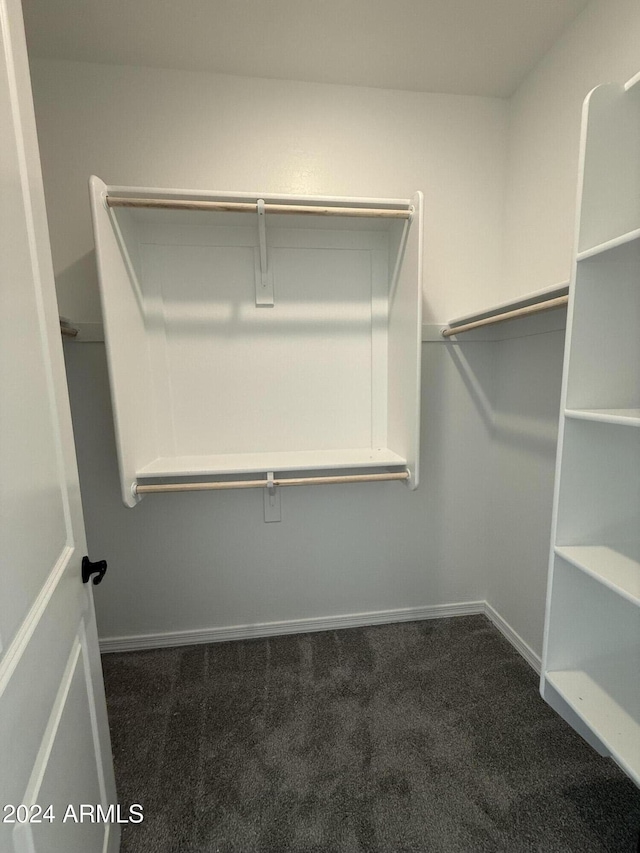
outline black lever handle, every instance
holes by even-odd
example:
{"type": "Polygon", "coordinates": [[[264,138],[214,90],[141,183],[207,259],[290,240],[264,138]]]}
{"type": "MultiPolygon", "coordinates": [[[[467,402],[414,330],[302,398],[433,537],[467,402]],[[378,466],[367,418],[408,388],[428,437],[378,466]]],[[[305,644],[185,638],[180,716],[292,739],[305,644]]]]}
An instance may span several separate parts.
{"type": "Polygon", "coordinates": [[[89,561],[88,556],[84,556],[82,562],[82,580],[86,585],[93,574],[97,574],[92,583],[97,586],[102,580],[107,570],[107,564],[106,560],[102,560],[94,562],[89,561]]]}

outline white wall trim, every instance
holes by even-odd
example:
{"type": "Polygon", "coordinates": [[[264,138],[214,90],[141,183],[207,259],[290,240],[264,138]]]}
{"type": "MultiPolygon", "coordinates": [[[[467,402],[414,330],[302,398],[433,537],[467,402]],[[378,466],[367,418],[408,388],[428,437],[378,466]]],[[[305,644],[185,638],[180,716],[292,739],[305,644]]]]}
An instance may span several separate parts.
{"type": "Polygon", "coordinates": [[[541,658],[512,627],[488,602],[484,602],[484,612],[487,617],[538,674],[541,672],[541,658]]]}
{"type": "Polygon", "coordinates": [[[110,653],[211,643],[301,633],[334,630],[382,624],[484,614],[539,675],[541,668],[541,659],[499,613],[487,601],[471,601],[451,604],[400,609],[263,623],[250,624],[172,632],[166,632],[105,638],[100,640],[101,653],[110,653]]]}
{"type": "Polygon", "coordinates": [[[429,606],[311,618],[180,631],[104,638],[100,640],[101,653],[107,653],[208,643],[283,635],[288,634],[335,630],[381,624],[471,615],[484,614],[486,605],[483,600],[441,605],[429,606]]]}

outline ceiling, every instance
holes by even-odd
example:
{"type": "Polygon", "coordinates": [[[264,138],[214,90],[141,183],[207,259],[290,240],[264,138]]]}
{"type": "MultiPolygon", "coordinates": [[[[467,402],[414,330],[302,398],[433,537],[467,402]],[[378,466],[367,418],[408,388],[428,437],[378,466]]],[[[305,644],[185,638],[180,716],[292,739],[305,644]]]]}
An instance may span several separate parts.
{"type": "Polygon", "coordinates": [[[588,0],[23,0],[30,55],[45,58],[146,66],[432,92],[508,97],[586,4],[588,0]]]}

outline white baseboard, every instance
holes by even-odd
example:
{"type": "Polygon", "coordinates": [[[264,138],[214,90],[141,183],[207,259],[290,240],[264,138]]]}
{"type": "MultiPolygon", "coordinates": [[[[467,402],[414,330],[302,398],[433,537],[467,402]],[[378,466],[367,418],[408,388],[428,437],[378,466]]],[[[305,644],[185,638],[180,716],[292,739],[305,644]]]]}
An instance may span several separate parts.
{"type": "Polygon", "coordinates": [[[104,638],[100,640],[101,653],[109,653],[212,643],[302,633],[325,631],[392,623],[484,614],[532,667],[536,672],[540,673],[541,659],[495,609],[485,601],[471,601],[452,604],[398,609],[273,622],[249,624],[202,629],[104,638]]]}
{"type": "Polygon", "coordinates": [[[104,653],[118,652],[246,639],[300,633],[334,630],[389,623],[481,614],[485,613],[485,601],[472,601],[443,605],[408,608],[332,616],[220,627],[214,628],[104,638],[100,640],[100,650],[104,653]]]}
{"type": "Polygon", "coordinates": [[[487,617],[538,674],[541,672],[541,658],[510,625],[488,602],[484,602],[484,612],[487,617]]]}

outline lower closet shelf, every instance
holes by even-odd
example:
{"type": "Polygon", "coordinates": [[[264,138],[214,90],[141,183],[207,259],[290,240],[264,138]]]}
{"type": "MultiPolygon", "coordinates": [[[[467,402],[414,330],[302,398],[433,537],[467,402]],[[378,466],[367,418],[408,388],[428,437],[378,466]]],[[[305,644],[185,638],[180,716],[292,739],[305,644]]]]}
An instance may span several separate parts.
{"type": "Polygon", "coordinates": [[[589,670],[567,670],[546,672],[546,680],[590,728],[610,752],[614,759],[636,783],[640,784],[640,686],[637,657],[633,655],[624,660],[610,656],[590,665],[589,670]],[[629,708],[635,709],[635,714],[628,712],[629,708]]]}
{"type": "Polygon", "coordinates": [[[635,605],[640,606],[640,542],[617,547],[607,546],[557,546],[554,553],[597,580],[635,605]]]}
{"type": "Polygon", "coordinates": [[[289,451],[191,456],[160,457],[137,471],[137,477],[142,479],[168,477],[210,475],[240,474],[293,471],[343,469],[350,468],[404,467],[407,463],[406,459],[386,448],[368,448],[359,448],[311,451],[289,451]]]}

